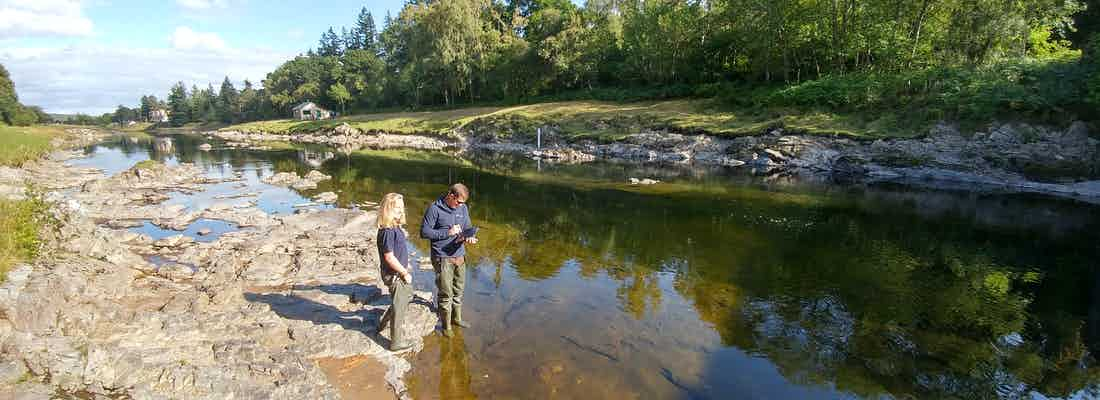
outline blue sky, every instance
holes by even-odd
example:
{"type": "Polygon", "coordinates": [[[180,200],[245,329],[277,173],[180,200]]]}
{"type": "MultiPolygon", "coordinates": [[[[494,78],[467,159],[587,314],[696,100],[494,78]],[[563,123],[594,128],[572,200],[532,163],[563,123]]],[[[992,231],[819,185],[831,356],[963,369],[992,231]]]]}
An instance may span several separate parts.
{"type": "Polygon", "coordinates": [[[285,60],[316,46],[319,35],[330,27],[352,26],[361,8],[365,6],[374,14],[379,30],[387,10],[396,15],[404,0],[336,1],[185,0],[140,1],[124,0],[0,0],[0,62],[10,71],[22,103],[42,106],[49,112],[95,114],[112,111],[119,104],[134,106],[143,94],[154,94],[162,98],[175,81],[218,85],[226,74],[239,85],[245,78],[257,82],[285,60]]]}
{"type": "Polygon", "coordinates": [[[341,26],[352,27],[361,8],[365,7],[373,13],[380,30],[386,12],[398,13],[404,0],[341,1],[312,1],[308,2],[244,0],[191,0],[133,1],[112,0],[86,2],[84,13],[94,24],[93,36],[80,38],[39,38],[30,40],[45,43],[60,44],[91,40],[104,45],[145,48],[164,46],[177,27],[183,26],[199,32],[212,32],[236,48],[268,48],[291,52],[301,52],[316,45],[320,33],[332,26],[338,31],[341,26]]]}

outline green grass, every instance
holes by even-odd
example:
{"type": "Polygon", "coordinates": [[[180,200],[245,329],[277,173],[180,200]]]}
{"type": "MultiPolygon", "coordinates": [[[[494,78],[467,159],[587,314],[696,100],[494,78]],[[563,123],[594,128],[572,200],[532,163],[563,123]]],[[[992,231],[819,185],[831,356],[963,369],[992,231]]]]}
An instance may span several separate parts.
{"type": "Polygon", "coordinates": [[[25,162],[39,158],[48,153],[51,149],[50,140],[64,133],[64,128],[59,126],[39,126],[17,127],[0,124],[0,165],[13,166],[20,166],[25,162]]]}
{"type": "Polygon", "coordinates": [[[37,199],[21,200],[14,200],[0,199],[0,281],[5,280],[7,272],[17,263],[31,260],[38,255],[41,241],[39,232],[46,220],[45,215],[46,207],[45,203],[37,199]]]}
{"type": "Polygon", "coordinates": [[[154,160],[149,159],[138,162],[131,169],[139,169],[150,170],[157,169],[163,164],[154,160]]]}
{"type": "Polygon", "coordinates": [[[788,131],[808,134],[868,137],[913,136],[917,131],[898,128],[888,120],[872,119],[826,112],[802,112],[792,109],[775,108],[763,111],[749,108],[740,109],[710,100],[685,99],[677,100],[622,103],[598,101],[568,101],[506,107],[476,107],[443,111],[399,112],[353,115],[332,120],[316,121],[279,120],[253,122],[230,126],[222,129],[279,134],[311,133],[331,129],[343,123],[364,131],[378,131],[397,134],[423,134],[441,136],[455,136],[459,132],[502,137],[533,138],[538,127],[554,125],[567,140],[593,139],[605,142],[619,140],[630,134],[650,129],[724,136],[739,136],[761,134],[774,127],[782,127],[788,131]]]}
{"type": "Polygon", "coordinates": [[[146,130],[191,131],[206,131],[219,129],[225,127],[226,124],[219,122],[191,122],[177,127],[173,127],[166,123],[153,125],[152,123],[143,130],[146,130]]]}
{"type": "Polygon", "coordinates": [[[143,132],[150,129],[154,127],[154,124],[149,122],[139,122],[132,125],[122,127],[117,130],[124,132],[143,132]]]}

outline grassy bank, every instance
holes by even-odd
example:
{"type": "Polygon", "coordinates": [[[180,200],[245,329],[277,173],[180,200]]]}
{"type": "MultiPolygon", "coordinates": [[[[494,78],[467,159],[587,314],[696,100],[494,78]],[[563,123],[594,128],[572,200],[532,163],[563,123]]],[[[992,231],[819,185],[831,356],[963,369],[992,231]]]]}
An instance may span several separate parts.
{"type": "Polygon", "coordinates": [[[330,129],[344,123],[361,130],[404,134],[453,135],[459,130],[508,136],[533,136],[539,126],[557,126],[567,139],[590,138],[605,141],[612,141],[646,129],[658,129],[689,133],[703,133],[721,136],[737,136],[759,134],[771,127],[782,126],[788,130],[811,134],[863,137],[912,136],[917,130],[899,130],[871,118],[825,112],[800,112],[783,108],[759,109],[729,107],[715,100],[683,99],[675,100],[622,103],[599,101],[568,101],[506,107],[479,107],[440,111],[383,113],[354,115],[331,120],[317,121],[278,120],[251,122],[222,128],[228,130],[257,131],[278,134],[307,133],[330,129]]]}
{"type": "MultiPolygon", "coordinates": [[[[0,198],[0,281],[4,280],[9,269],[17,263],[32,260],[39,252],[41,240],[39,233],[47,220],[46,213],[47,207],[45,203],[33,197],[23,200],[12,200],[0,198]]],[[[67,126],[59,125],[44,125],[17,127],[0,124],[0,165],[18,167],[28,161],[45,156],[52,149],[51,140],[64,137],[67,126]]]]}
{"type": "Polygon", "coordinates": [[[151,123],[141,124],[144,126],[139,130],[146,133],[162,132],[163,133],[186,133],[206,131],[217,130],[226,127],[226,124],[218,122],[207,123],[199,122],[192,122],[176,127],[174,127],[166,123],[151,124],[151,123]]]}
{"type": "Polygon", "coordinates": [[[563,94],[560,99],[539,98],[546,101],[538,104],[481,106],[439,111],[369,113],[321,121],[272,120],[246,123],[223,128],[230,130],[259,131],[277,134],[309,133],[331,129],[344,123],[365,131],[452,136],[458,131],[505,136],[533,136],[538,126],[556,126],[567,139],[590,138],[609,142],[650,128],[685,133],[702,133],[727,137],[759,134],[779,126],[788,132],[858,138],[912,137],[924,134],[938,121],[958,122],[964,129],[976,129],[995,121],[1018,121],[1060,126],[1078,118],[1096,120],[1095,106],[1085,101],[1089,79],[1096,75],[1096,65],[1069,58],[1061,59],[1013,61],[978,67],[937,67],[898,72],[878,71],[830,75],[796,83],[772,85],[742,85],[731,83],[668,87],[658,92],[636,89],[633,98],[620,90],[597,89],[563,94]],[[648,98],[652,100],[625,102],[609,100],[648,98]],[[659,99],[666,96],[681,96],[675,100],[659,99]]]}
{"type": "Polygon", "coordinates": [[[0,124],[0,165],[13,166],[19,166],[26,162],[43,156],[51,150],[50,140],[65,133],[63,126],[46,125],[19,127],[0,124]]]}

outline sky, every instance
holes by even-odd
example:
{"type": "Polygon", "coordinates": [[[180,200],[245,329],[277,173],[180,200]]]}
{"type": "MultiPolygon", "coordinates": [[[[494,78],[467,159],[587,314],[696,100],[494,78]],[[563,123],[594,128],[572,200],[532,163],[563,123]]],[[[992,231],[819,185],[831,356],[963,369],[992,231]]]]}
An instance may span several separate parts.
{"type": "Polygon", "coordinates": [[[0,63],[9,70],[22,104],[42,106],[47,112],[99,114],[113,111],[118,105],[137,106],[142,95],[153,94],[162,99],[176,81],[203,86],[209,83],[218,87],[226,75],[239,87],[246,78],[257,84],[271,71],[283,62],[316,46],[320,34],[331,26],[339,33],[340,26],[353,26],[362,6],[371,11],[380,30],[387,11],[397,15],[404,0],[339,1],[224,0],[0,0],[0,63]]]}

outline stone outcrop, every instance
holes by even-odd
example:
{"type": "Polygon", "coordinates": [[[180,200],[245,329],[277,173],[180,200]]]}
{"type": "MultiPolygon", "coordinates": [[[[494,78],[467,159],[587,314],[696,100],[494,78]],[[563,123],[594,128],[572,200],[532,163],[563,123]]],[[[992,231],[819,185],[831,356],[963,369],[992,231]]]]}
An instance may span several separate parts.
{"type": "Polygon", "coordinates": [[[758,173],[788,173],[821,175],[849,180],[890,181],[913,185],[935,187],[960,183],[1001,190],[1045,193],[1100,200],[1100,148],[1097,140],[1090,137],[1087,125],[1077,121],[1064,130],[1020,124],[1000,124],[968,136],[951,125],[939,124],[923,137],[899,139],[860,140],[789,133],[778,127],[760,135],[726,138],[704,135],[687,135],[658,131],[646,131],[609,143],[587,140],[572,142],[562,141],[550,126],[545,128],[541,150],[527,140],[511,141],[491,135],[480,135],[468,143],[468,150],[517,154],[535,158],[542,154],[571,154],[563,157],[540,157],[544,159],[578,162],[596,159],[621,160],[645,163],[744,166],[758,173]]]}
{"type": "MultiPolygon", "coordinates": [[[[339,396],[313,361],[321,357],[371,356],[387,367],[386,382],[399,393],[405,392],[402,378],[410,363],[386,350],[388,339],[374,330],[387,304],[387,290],[378,275],[373,212],[333,209],[302,215],[272,217],[249,203],[217,204],[201,209],[162,204],[170,192],[196,193],[212,182],[196,167],[185,164],[175,167],[146,163],[110,178],[52,160],[33,163],[12,179],[51,189],[45,197],[57,222],[49,238],[52,250],[38,261],[14,268],[0,287],[0,392],[28,398],[51,398],[60,392],[95,398],[192,399],[331,399],[339,396]],[[181,229],[198,218],[222,219],[250,228],[223,234],[207,244],[179,235],[156,239],[104,224],[110,221],[146,221],[181,229]]],[[[434,330],[437,320],[430,308],[431,294],[418,292],[405,327],[417,341],[434,330]]]]}
{"type": "Polygon", "coordinates": [[[425,150],[441,150],[451,148],[462,147],[462,140],[432,137],[412,134],[391,134],[379,132],[363,132],[346,124],[342,124],[331,130],[326,130],[313,133],[283,134],[273,134],[261,132],[217,131],[207,132],[208,135],[217,137],[227,141],[236,143],[285,142],[319,144],[328,145],[346,151],[351,151],[367,148],[376,149],[407,148],[425,150]]]}
{"type": "Polygon", "coordinates": [[[939,124],[922,137],[869,140],[808,135],[773,127],[758,135],[729,138],[703,134],[687,135],[665,131],[646,130],[609,143],[593,140],[568,141],[555,126],[542,126],[540,142],[523,132],[493,133],[482,127],[468,131],[456,131],[458,139],[442,139],[424,136],[362,132],[345,124],[324,132],[277,135],[259,132],[218,131],[207,134],[236,142],[282,141],[326,144],[348,150],[363,148],[409,148],[431,150],[455,148],[465,152],[513,154],[535,159],[566,163],[590,162],[599,159],[649,163],[686,163],[750,168],[754,173],[789,173],[823,175],[842,179],[874,182],[889,181],[922,186],[973,184],[1003,190],[1048,193],[1100,200],[1100,151],[1097,140],[1090,137],[1088,125],[1077,121],[1064,129],[1018,124],[994,124],[984,131],[966,135],[950,124],[939,124]]]}
{"type": "Polygon", "coordinates": [[[319,182],[331,179],[331,176],[326,175],[316,170],[311,170],[306,176],[301,177],[295,172],[280,172],[262,179],[263,182],[272,185],[290,187],[299,190],[315,189],[319,182]]]}

